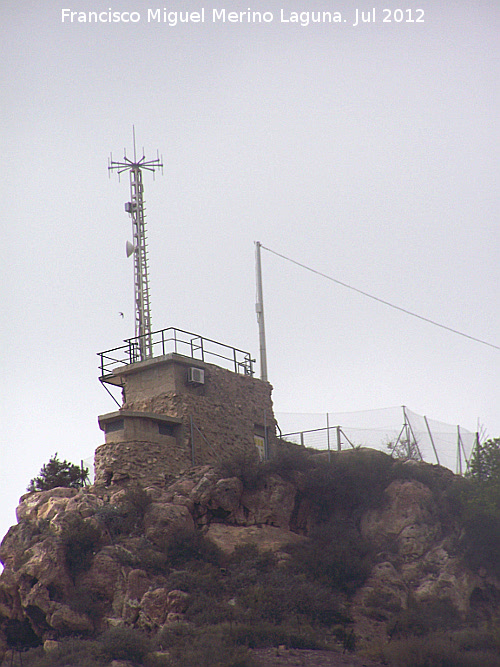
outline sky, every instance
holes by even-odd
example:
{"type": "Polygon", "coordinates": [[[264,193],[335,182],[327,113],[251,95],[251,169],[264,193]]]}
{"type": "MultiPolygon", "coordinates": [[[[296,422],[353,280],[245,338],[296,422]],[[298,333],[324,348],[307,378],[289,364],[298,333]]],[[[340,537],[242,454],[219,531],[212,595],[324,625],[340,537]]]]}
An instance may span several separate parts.
{"type": "Polygon", "coordinates": [[[1,535],[15,522],[15,508],[28,483],[53,454],[73,462],[91,458],[103,439],[96,417],[117,407],[98,382],[98,354],[134,335],[133,264],[125,255],[125,242],[131,239],[131,222],[123,207],[130,198],[127,176],[108,175],[108,156],[132,155],[132,126],[147,158],[163,157],[163,174],[144,176],[148,231],[152,321],[154,330],[174,326],[248,351],[258,359],[258,332],[255,311],[254,242],[367,293],[498,347],[475,342],[395,310],[263,250],[262,263],[269,378],[276,410],[286,431],[286,413],[351,413],[405,405],[419,414],[492,437],[500,436],[499,390],[500,320],[497,304],[500,264],[498,260],[498,34],[500,9],[497,0],[461,0],[305,2],[184,0],[161,5],[139,1],[2,0],[0,7],[2,177],[0,184],[2,233],[0,359],[1,535]],[[205,22],[148,21],[148,10],[162,10],[205,15],[205,22]],[[328,11],[341,22],[293,22],[293,13],[328,11]],[[110,10],[123,20],[92,22],[77,20],[110,10]],[[259,12],[268,20],[248,22],[249,12],[259,12]],[[239,23],[228,20],[234,11],[242,13],[239,23]]]}

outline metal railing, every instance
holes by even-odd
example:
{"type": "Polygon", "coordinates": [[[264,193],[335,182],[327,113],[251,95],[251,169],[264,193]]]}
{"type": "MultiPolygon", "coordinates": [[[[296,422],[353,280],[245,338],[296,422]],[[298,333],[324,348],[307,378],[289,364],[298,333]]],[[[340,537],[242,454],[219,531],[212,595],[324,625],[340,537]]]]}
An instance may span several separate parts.
{"type": "Polygon", "coordinates": [[[174,353],[215,364],[241,374],[253,376],[255,359],[249,353],[190,332],[170,327],[150,334],[152,339],[152,355],[145,357],[141,354],[141,337],[126,339],[124,345],[99,353],[101,378],[111,375],[116,368],[132,364],[152,358],[174,353]]]}

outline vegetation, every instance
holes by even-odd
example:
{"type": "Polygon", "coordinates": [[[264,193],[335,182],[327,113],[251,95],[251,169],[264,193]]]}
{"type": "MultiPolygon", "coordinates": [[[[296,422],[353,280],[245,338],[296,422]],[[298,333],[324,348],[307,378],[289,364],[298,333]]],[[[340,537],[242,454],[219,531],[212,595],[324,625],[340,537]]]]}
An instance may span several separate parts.
{"type": "Polygon", "coordinates": [[[88,469],[78,466],[67,461],[59,461],[57,452],[49,459],[48,463],[42,466],[39,476],[32,479],[27,488],[28,492],[39,491],[46,491],[57,487],[76,488],[80,488],[84,485],[88,478],[88,469]]]}
{"type": "Polygon", "coordinates": [[[65,550],[65,558],[68,569],[73,579],[76,579],[77,575],[90,569],[94,555],[100,546],[101,538],[101,532],[91,523],[80,518],[73,521],[66,526],[61,535],[61,540],[65,550]]]}
{"type": "MultiPolygon", "coordinates": [[[[109,613],[109,602],[96,591],[81,589],[77,576],[89,569],[103,539],[119,564],[156,574],[168,590],[179,589],[188,594],[184,619],[147,633],[123,627],[110,629],[85,641],[80,638],[64,639],[50,655],[45,654],[32,636],[27,635],[23,664],[27,667],[104,667],[119,659],[147,667],[256,667],[250,649],[282,645],[291,648],[354,650],[356,641],[348,608],[355,592],[363,585],[377,557],[360,533],[361,518],[366,510],[383,505],[387,486],[395,479],[414,479],[428,486],[433,494],[433,505],[454,538],[454,549],[472,568],[500,576],[500,440],[489,441],[475,451],[467,479],[455,479],[438,467],[415,463],[410,466],[385,454],[372,451],[349,451],[331,458],[294,445],[284,446],[274,461],[260,463],[254,458],[238,456],[220,465],[224,477],[238,476],[247,490],[263,489],[272,474],[298,483],[297,503],[307,507],[308,524],[298,514],[293,518],[296,532],[307,532],[309,539],[287,548],[285,554],[262,553],[252,545],[237,548],[229,557],[205,537],[202,529],[177,531],[157,545],[144,538],[144,516],[152,499],[139,487],[131,487],[112,503],[101,506],[93,521],[80,519],[67,525],[59,536],[65,549],[67,567],[75,583],[74,610],[88,613],[95,621],[109,613]]],[[[445,600],[421,602],[410,599],[406,608],[386,606],[380,618],[387,623],[387,638],[371,649],[372,657],[391,667],[500,667],[500,626],[494,613],[500,613],[500,603],[492,598],[487,617],[474,609],[466,624],[453,605],[445,600]]]]}

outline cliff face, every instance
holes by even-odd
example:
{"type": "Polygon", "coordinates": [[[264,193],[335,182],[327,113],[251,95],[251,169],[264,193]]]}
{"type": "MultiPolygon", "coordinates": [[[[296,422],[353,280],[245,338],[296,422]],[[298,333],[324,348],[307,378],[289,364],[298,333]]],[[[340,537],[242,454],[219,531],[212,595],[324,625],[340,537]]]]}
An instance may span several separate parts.
{"type": "MultiPolygon", "coordinates": [[[[389,479],[375,506],[358,505],[347,510],[334,498],[327,507],[316,499],[313,487],[303,471],[278,472],[271,468],[250,483],[242,476],[225,476],[210,466],[201,466],[179,475],[169,486],[131,487],[126,488],[95,486],[78,490],[61,488],[22,496],[17,512],[18,524],[9,530],[0,547],[0,558],[6,567],[0,578],[0,623],[4,631],[9,622],[27,620],[41,643],[70,635],[89,636],[115,626],[125,625],[153,632],[189,617],[192,593],[176,573],[176,562],[170,547],[175,536],[198,530],[228,556],[244,545],[256,545],[260,552],[273,551],[277,569],[289,563],[291,550],[305,547],[328,513],[341,516],[338,526],[346,525],[345,518],[350,514],[349,524],[370,554],[369,569],[353,591],[345,589],[337,596],[358,640],[364,643],[389,633],[390,621],[417,603],[443,602],[463,622],[473,613],[486,618],[494,612],[491,601],[500,599],[500,583],[485,571],[474,572],[465,565],[458,548],[462,527],[445,506],[436,490],[416,479],[389,479]]],[[[453,474],[427,465],[438,472],[441,489],[453,482],[453,474]]],[[[243,591],[220,603],[236,607],[243,604],[243,591]]],[[[342,529],[332,539],[342,541],[342,529]]],[[[5,633],[1,645],[6,648],[5,633]]]]}

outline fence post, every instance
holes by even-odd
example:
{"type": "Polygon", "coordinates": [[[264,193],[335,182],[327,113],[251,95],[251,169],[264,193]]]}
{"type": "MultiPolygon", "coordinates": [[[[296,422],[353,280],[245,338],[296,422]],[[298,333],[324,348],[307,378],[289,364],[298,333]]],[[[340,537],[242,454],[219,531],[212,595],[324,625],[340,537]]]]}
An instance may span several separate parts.
{"type": "Polygon", "coordinates": [[[337,451],[341,452],[341,430],[340,426],[338,426],[336,427],[337,435],[337,451]]]}

